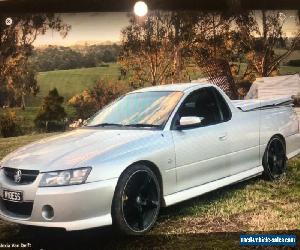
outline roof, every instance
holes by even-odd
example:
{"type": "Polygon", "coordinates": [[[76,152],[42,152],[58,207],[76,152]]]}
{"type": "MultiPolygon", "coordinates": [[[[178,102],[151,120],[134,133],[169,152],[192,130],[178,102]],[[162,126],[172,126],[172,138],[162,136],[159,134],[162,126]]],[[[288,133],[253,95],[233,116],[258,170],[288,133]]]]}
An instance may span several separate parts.
{"type": "Polygon", "coordinates": [[[210,86],[212,85],[206,82],[200,82],[198,83],[179,83],[173,84],[159,85],[151,87],[144,88],[133,91],[132,93],[138,92],[142,92],[159,91],[176,91],[185,92],[189,90],[198,86],[199,86],[200,83],[202,87],[210,86]]]}

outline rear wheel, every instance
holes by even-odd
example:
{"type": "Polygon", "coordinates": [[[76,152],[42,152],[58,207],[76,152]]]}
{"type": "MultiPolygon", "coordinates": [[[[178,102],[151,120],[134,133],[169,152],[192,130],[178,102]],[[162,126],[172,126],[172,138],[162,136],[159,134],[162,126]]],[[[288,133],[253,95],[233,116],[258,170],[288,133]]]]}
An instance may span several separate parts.
{"type": "Polygon", "coordinates": [[[112,208],[112,217],[114,226],[123,233],[131,235],[140,235],[150,230],[157,218],[160,207],[160,187],[157,178],[151,169],[143,165],[134,165],[124,171],[120,178],[116,188],[112,208]]]}
{"type": "Polygon", "coordinates": [[[272,180],[280,178],[282,175],[286,170],[286,150],[284,141],[278,136],[273,136],[275,137],[272,137],[268,144],[264,155],[263,162],[264,171],[264,175],[267,179],[272,180]]]}

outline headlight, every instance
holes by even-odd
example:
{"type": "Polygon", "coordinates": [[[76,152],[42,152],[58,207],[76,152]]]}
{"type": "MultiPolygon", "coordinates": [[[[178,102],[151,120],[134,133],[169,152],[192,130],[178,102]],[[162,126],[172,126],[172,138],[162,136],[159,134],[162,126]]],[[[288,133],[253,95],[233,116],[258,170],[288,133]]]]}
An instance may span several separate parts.
{"type": "Polygon", "coordinates": [[[41,180],[40,185],[40,187],[55,186],[61,186],[72,185],[81,184],[85,182],[92,168],[88,167],[87,168],[83,168],[67,170],[52,172],[44,173],[41,180]]]}

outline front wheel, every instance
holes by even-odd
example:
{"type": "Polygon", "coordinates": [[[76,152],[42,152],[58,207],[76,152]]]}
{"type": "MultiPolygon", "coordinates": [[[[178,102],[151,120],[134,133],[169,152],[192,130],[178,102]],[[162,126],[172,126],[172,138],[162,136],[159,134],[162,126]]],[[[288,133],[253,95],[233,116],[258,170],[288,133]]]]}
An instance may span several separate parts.
{"type": "Polygon", "coordinates": [[[115,192],[112,207],[112,217],[114,226],[123,233],[130,235],[138,235],[143,234],[150,230],[157,218],[160,208],[160,187],[156,176],[151,169],[146,166],[138,164],[128,168],[124,171],[119,180],[115,192]]]}
{"type": "Polygon", "coordinates": [[[273,136],[275,137],[272,137],[267,146],[263,159],[264,175],[267,179],[272,180],[279,179],[286,170],[286,160],[287,162],[286,153],[286,149],[284,141],[278,136],[273,136]]]}

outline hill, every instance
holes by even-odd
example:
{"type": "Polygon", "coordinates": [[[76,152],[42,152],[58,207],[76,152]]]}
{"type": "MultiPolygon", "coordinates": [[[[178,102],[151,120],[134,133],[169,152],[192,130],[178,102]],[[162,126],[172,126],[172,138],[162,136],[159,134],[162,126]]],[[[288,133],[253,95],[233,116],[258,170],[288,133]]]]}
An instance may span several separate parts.
{"type": "Polygon", "coordinates": [[[77,69],[67,70],[62,70],[43,72],[38,73],[37,79],[40,87],[40,91],[36,97],[32,98],[28,101],[27,105],[32,107],[39,106],[41,102],[43,97],[47,95],[49,90],[55,87],[58,89],[60,95],[64,96],[66,101],[74,95],[79,93],[88,88],[94,85],[99,79],[112,80],[118,80],[120,73],[119,65],[113,63],[108,65],[107,63],[108,67],[98,67],[77,69]]]}

